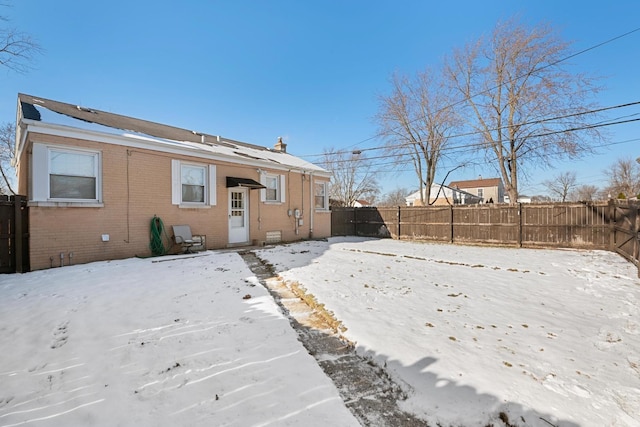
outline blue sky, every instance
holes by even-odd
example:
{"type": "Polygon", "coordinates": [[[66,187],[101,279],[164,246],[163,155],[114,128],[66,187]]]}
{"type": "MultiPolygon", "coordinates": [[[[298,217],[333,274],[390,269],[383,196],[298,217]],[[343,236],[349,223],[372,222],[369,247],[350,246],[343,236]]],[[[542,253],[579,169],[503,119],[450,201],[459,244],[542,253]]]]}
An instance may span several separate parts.
{"type": "MultiPolygon", "coordinates": [[[[438,67],[447,53],[492,30],[497,21],[516,15],[529,25],[548,21],[563,39],[573,42],[572,51],[580,51],[640,27],[640,3],[636,0],[604,2],[541,0],[498,0],[445,2],[411,1],[277,1],[145,1],[14,0],[11,8],[0,8],[0,13],[10,19],[10,25],[34,36],[45,52],[34,59],[33,69],[23,75],[0,68],[0,123],[15,119],[16,95],[20,92],[223,136],[260,145],[272,146],[281,135],[288,144],[288,151],[312,161],[327,148],[367,148],[381,145],[373,118],[378,110],[378,96],[390,92],[389,77],[394,72],[412,75],[428,67],[438,67]]],[[[630,35],[571,59],[571,70],[603,76],[602,84],[607,87],[596,99],[603,107],[640,101],[640,30],[630,35]]],[[[576,171],[581,184],[605,185],[604,169],[619,157],[640,157],[640,122],[608,127],[611,145],[582,160],[556,163],[552,168],[536,169],[520,189],[523,194],[540,194],[546,192],[541,182],[562,171],[576,171]]],[[[399,187],[416,188],[413,172],[391,172],[389,165],[381,164],[379,177],[383,193],[399,187]]],[[[458,169],[446,181],[497,176],[491,166],[458,169]]],[[[613,111],[610,117],[640,117],[640,106],[613,111]]],[[[444,164],[436,179],[443,179],[450,164],[444,164]]]]}

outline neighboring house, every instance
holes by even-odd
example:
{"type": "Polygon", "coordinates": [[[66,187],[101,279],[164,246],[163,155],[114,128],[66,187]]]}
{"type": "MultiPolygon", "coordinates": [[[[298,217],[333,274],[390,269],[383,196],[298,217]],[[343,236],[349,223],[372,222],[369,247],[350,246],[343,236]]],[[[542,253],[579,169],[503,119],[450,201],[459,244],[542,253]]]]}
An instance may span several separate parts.
{"type": "Polygon", "coordinates": [[[481,198],[483,203],[487,203],[491,202],[496,203],[503,203],[504,201],[505,193],[504,186],[500,178],[483,178],[480,176],[477,180],[453,181],[449,184],[450,187],[462,190],[481,198]]]}
{"type": "MultiPolygon", "coordinates": [[[[431,188],[430,195],[429,205],[446,205],[469,204],[476,204],[481,202],[481,198],[467,192],[444,185],[437,184],[433,184],[431,188]]],[[[423,206],[420,196],[420,191],[418,190],[405,198],[406,204],[408,206],[423,206]]],[[[423,188],[423,199],[426,198],[426,192],[423,188]]]]}
{"type": "Polygon", "coordinates": [[[361,200],[356,200],[354,201],[352,206],[347,206],[346,202],[342,201],[344,200],[330,198],[329,202],[331,207],[358,207],[356,208],[365,207],[370,207],[371,205],[368,201],[360,199],[361,200]]]}
{"type": "Polygon", "coordinates": [[[282,139],[271,149],[197,132],[19,93],[16,130],[16,166],[18,178],[18,193],[28,197],[30,263],[32,271],[54,266],[140,256],[150,256],[150,229],[155,216],[161,219],[165,230],[165,245],[174,253],[180,247],[172,243],[172,225],[188,224],[193,234],[205,236],[204,248],[211,249],[330,236],[329,182],[331,174],[322,168],[287,153],[282,139]]]}
{"type": "MultiPolygon", "coordinates": [[[[517,203],[532,203],[532,198],[529,196],[521,195],[523,196],[518,196],[517,203]]],[[[504,198],[504,203],[510,203],[510,199],[508,195],[505,195],[504,198]]]]}
{"type": "Polygon", "coordinates": [[[353,206],[356,207],[370,207],[371,205],[372,204],[367,201],[362,199],[355,201],[353,206]]]}

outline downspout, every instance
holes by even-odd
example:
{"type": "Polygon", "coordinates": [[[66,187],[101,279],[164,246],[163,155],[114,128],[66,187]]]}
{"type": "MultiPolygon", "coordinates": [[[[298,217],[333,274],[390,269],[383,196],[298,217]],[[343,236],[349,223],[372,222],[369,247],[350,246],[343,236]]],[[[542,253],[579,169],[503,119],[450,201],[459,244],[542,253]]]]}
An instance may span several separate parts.
{"type": "Polygon", "coordinates": [[[23,121],[21,116],[15,130],[15,144],[14,151],[12,154],[12,166],[17,169],[19,160],[20,161],[26,142],[27,132],[26,127],[27,129],[28,124],[23,121]]]}
{"type": "Polygon", "coordinates": [[[314,216],[314,209],[315,211],[314,202],[313,181],[313,172],[310,172],[310,180],[309,178],[310,186],[310,192],[309,190],[310,198],[310,222],[309,235],[309,239],[313,239],[314,216]]]}
{"type": "MultiPolygon", "coordinates": [[[[14,168],[16,176],[16,190],[20,192],[19,185],[20,187],[20,171],[22,167],[21,163],[24,150],[27,143],[28,125],[23,118],[21,108],[19,108],[18,119],[15,129],[15,144],[10,163],[13,168],[14,168]]],[[[22,172],[26,179],[26,191],[28,195],[28,199],[34,197],[31,190],[32,180],[28,175],[31,174],[22,172]]],[[[27,167],[30,169],[31,156],[29,154],[27,158],[27,167]]]]}
{"type": "MultiPolygon", "coordinates": [[[[262,221],[261,214],[261,206],[263,202],[262,199],[261,192],[264,190],[260,189],[258,191],[258,203],[257,201],[258,209],[258,230],[260,231],[262,230],[261,221],[262,221]]],[[[261,184],[262,182],[262,176],[264,172],[260,169],[257,169],[258,176],[258,180],[261,184]]],[[[249,193],[250,195],[250,190],[249,193]]]]}
{"type": "Polygon", "coordinates": [[[127,238],[124,243],[130,243],[130,184],[130,158],[132,154],[131,150],[127,149],[126,156],[127,161],[126,162],[126,175],[127,189],[126,216],[127,226],[126,224],[127,232],[127,238]]]}
{"type": "Polygon", "coordinates": [[[297,218],[295,218],[295,230],[297,236],[299,234],[299,230],[300,220],[304,218],[304,183],[306,178],[304,169],[301,172],[301,203],[300,216],[297,218]]]}

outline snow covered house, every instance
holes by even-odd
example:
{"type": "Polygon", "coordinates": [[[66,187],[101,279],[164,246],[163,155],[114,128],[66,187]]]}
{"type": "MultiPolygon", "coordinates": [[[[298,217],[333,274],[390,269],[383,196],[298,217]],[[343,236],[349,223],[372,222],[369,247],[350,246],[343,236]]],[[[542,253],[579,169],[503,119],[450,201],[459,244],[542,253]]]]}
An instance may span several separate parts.
{"type": "Polygon", "coordinates": [[[152,255],[152,230],[163,224],[160,252],[174,252],[180,250],[173,240],[171,225],[188,224],[194,235],[204,236],[204,249],[211,249],[330,236],[329,183],[331,174],[324,169],[286,152],[286,145],[280,139],[272,149],[198,132],[24,94],[18,94],[15,162],[18,180],[18,193],[27,197],[29,209],[29,257],[32,271],[67,264],[152,255]]]}
{"type": "MultiPolygon", "coordinates": [[[[431,187],[429,205],[446,205],[469,204],[475,204],[480,203],[482,199],[479,197],[467,192],[441,184],[433,184],[431,187]]],[[[420,196],[420,192],[419,190],[405,197],[406,205],[409,206],[423,206],[420,196]]],[[[426,199],[426,192],[423,188],[423,199],[426,199]]]]}

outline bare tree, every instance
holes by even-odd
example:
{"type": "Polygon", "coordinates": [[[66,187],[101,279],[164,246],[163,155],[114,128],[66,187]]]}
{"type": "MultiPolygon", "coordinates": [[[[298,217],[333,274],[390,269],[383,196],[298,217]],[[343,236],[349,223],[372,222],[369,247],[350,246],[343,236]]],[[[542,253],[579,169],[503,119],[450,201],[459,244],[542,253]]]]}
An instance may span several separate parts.
{"type": "MultiPolygon", "coordinates": [[[[29,35],[14,28],[7,26],[8,22],[8,18],[4,15],[0,15],[0,24],[4,24],[0,28],[0,65],[20,73],[26,72],[31,68],[30,63],[32,62],[34,55],[39,53],[43,50],[38,43],[29,35]]],[[[0,7],[8,7],[8,3],[0,3],[0,7]]]]}
{"type": "Polygon", "coordinates": [[[14,169],[11,164],[11,160],[14,154],[15,140],[15,126],[11,123],[6,123],[0,126],[0,194],[16,194],[11,185],[13,181],[11,175],[14,169]]]}
{"type": "Polygon", "coordinates": [[[339,151],[331,148],[325,150],[320,164],[332,173],[332,181],[329,193],[330,198],[345,206],[353,206],[356,201],[360,199],[369,199],[372,203],[379,193],[379,189],[375,174],[372,168],[372,164],[365,155],[358,151],[351,152],[339,151]]]}
{"type": "Polygon", "coordinates": [[[410,192],[405,188],[397,188],[384,195],[381,202],[377,205],[382,206],[406,206],[406,197],[410,192]]]}
{"type": "Polygon", "coordinates": [[[510,199],[517,201],[519,178],[526,174],[527,167],[549,164],[563,157],[575,157],[590,151],[590,144],[602,137],[596,128],[587,126],[594,115],[588,113],[596,107],[587,101],[598,91],[594,79],[582,74],[570,73],[563,58],[570,56],[569,44],[560,40],[548,26],[541,25],[530,29],[513,19],[497,24],[489,38],[482,38],[460,50],[456,50],[447,62],[447,73],[462,99],[471,119],[469,124],[478,137],[479,146],[485,151],[486,160],[496,164],[510,199]]]}
{"type": "Polygon", "coordinates": [[[387,152],[396,156],[396,162],[403,165],[411,161],[418,181],[421,199],[424,205],[424,199],[429,200],[431,187],[434,182],[437,167],[449,138],[458,127],[460,121],[450,101],[450,90],[444,83],[442,78],[437,78],[432,71],[428,70],[419,74],[413,79],[395,74],[391,79],[392,90],[390,95],[380,97],[379,111],[376,118],[381,133],[386,139],[387,152]]]}
{"type": "Polygon", "coordinates": [[[570,193],[577,186],[576,173],[574,172],[564,172],[554,176],[551,180],[545,180],[543,183],[547,188],[553,197],[554,196],[562,202],[566,202],[570,193]]]}
{"type": "Polygon", "coordinates": [[[598,200],[598,195],[600,191],[598,187],[594,185],[584,184],[586,185],[580,185],[576,187],[572,194],[571,198],[576,201],[591,201],[598,200]]]}
{"type": "MultiPolygon", "coordinates": [[[[41,52],[41,48],[37,42],[32,39],[29,35],[7,26],[8,20],[5,15],[0,15],[0,65],[18,72],[26,72],[30,67],[29,65],[34,55],[41,52]]],[[[9,122],[0,127],[0,194],[16,194],[12,187],[12,180],[11,175],[13,168],[11,161],[13,154],[15,142],[15,126],[9,122]]],[[[0,2],[0,7],[8,7],[9,5],[5,2],[0,2]]]]}
{"type": "Polygon", "coordinates": [[[605,173],[609,175],[609,184],[606,191],[611,197],[616,198],[623,194],[625,198],[636,197],[640,194],[640,165],[637,160],[635,161],[630,158],[621,158],[611,165],[609,169],[605,173]]]}

